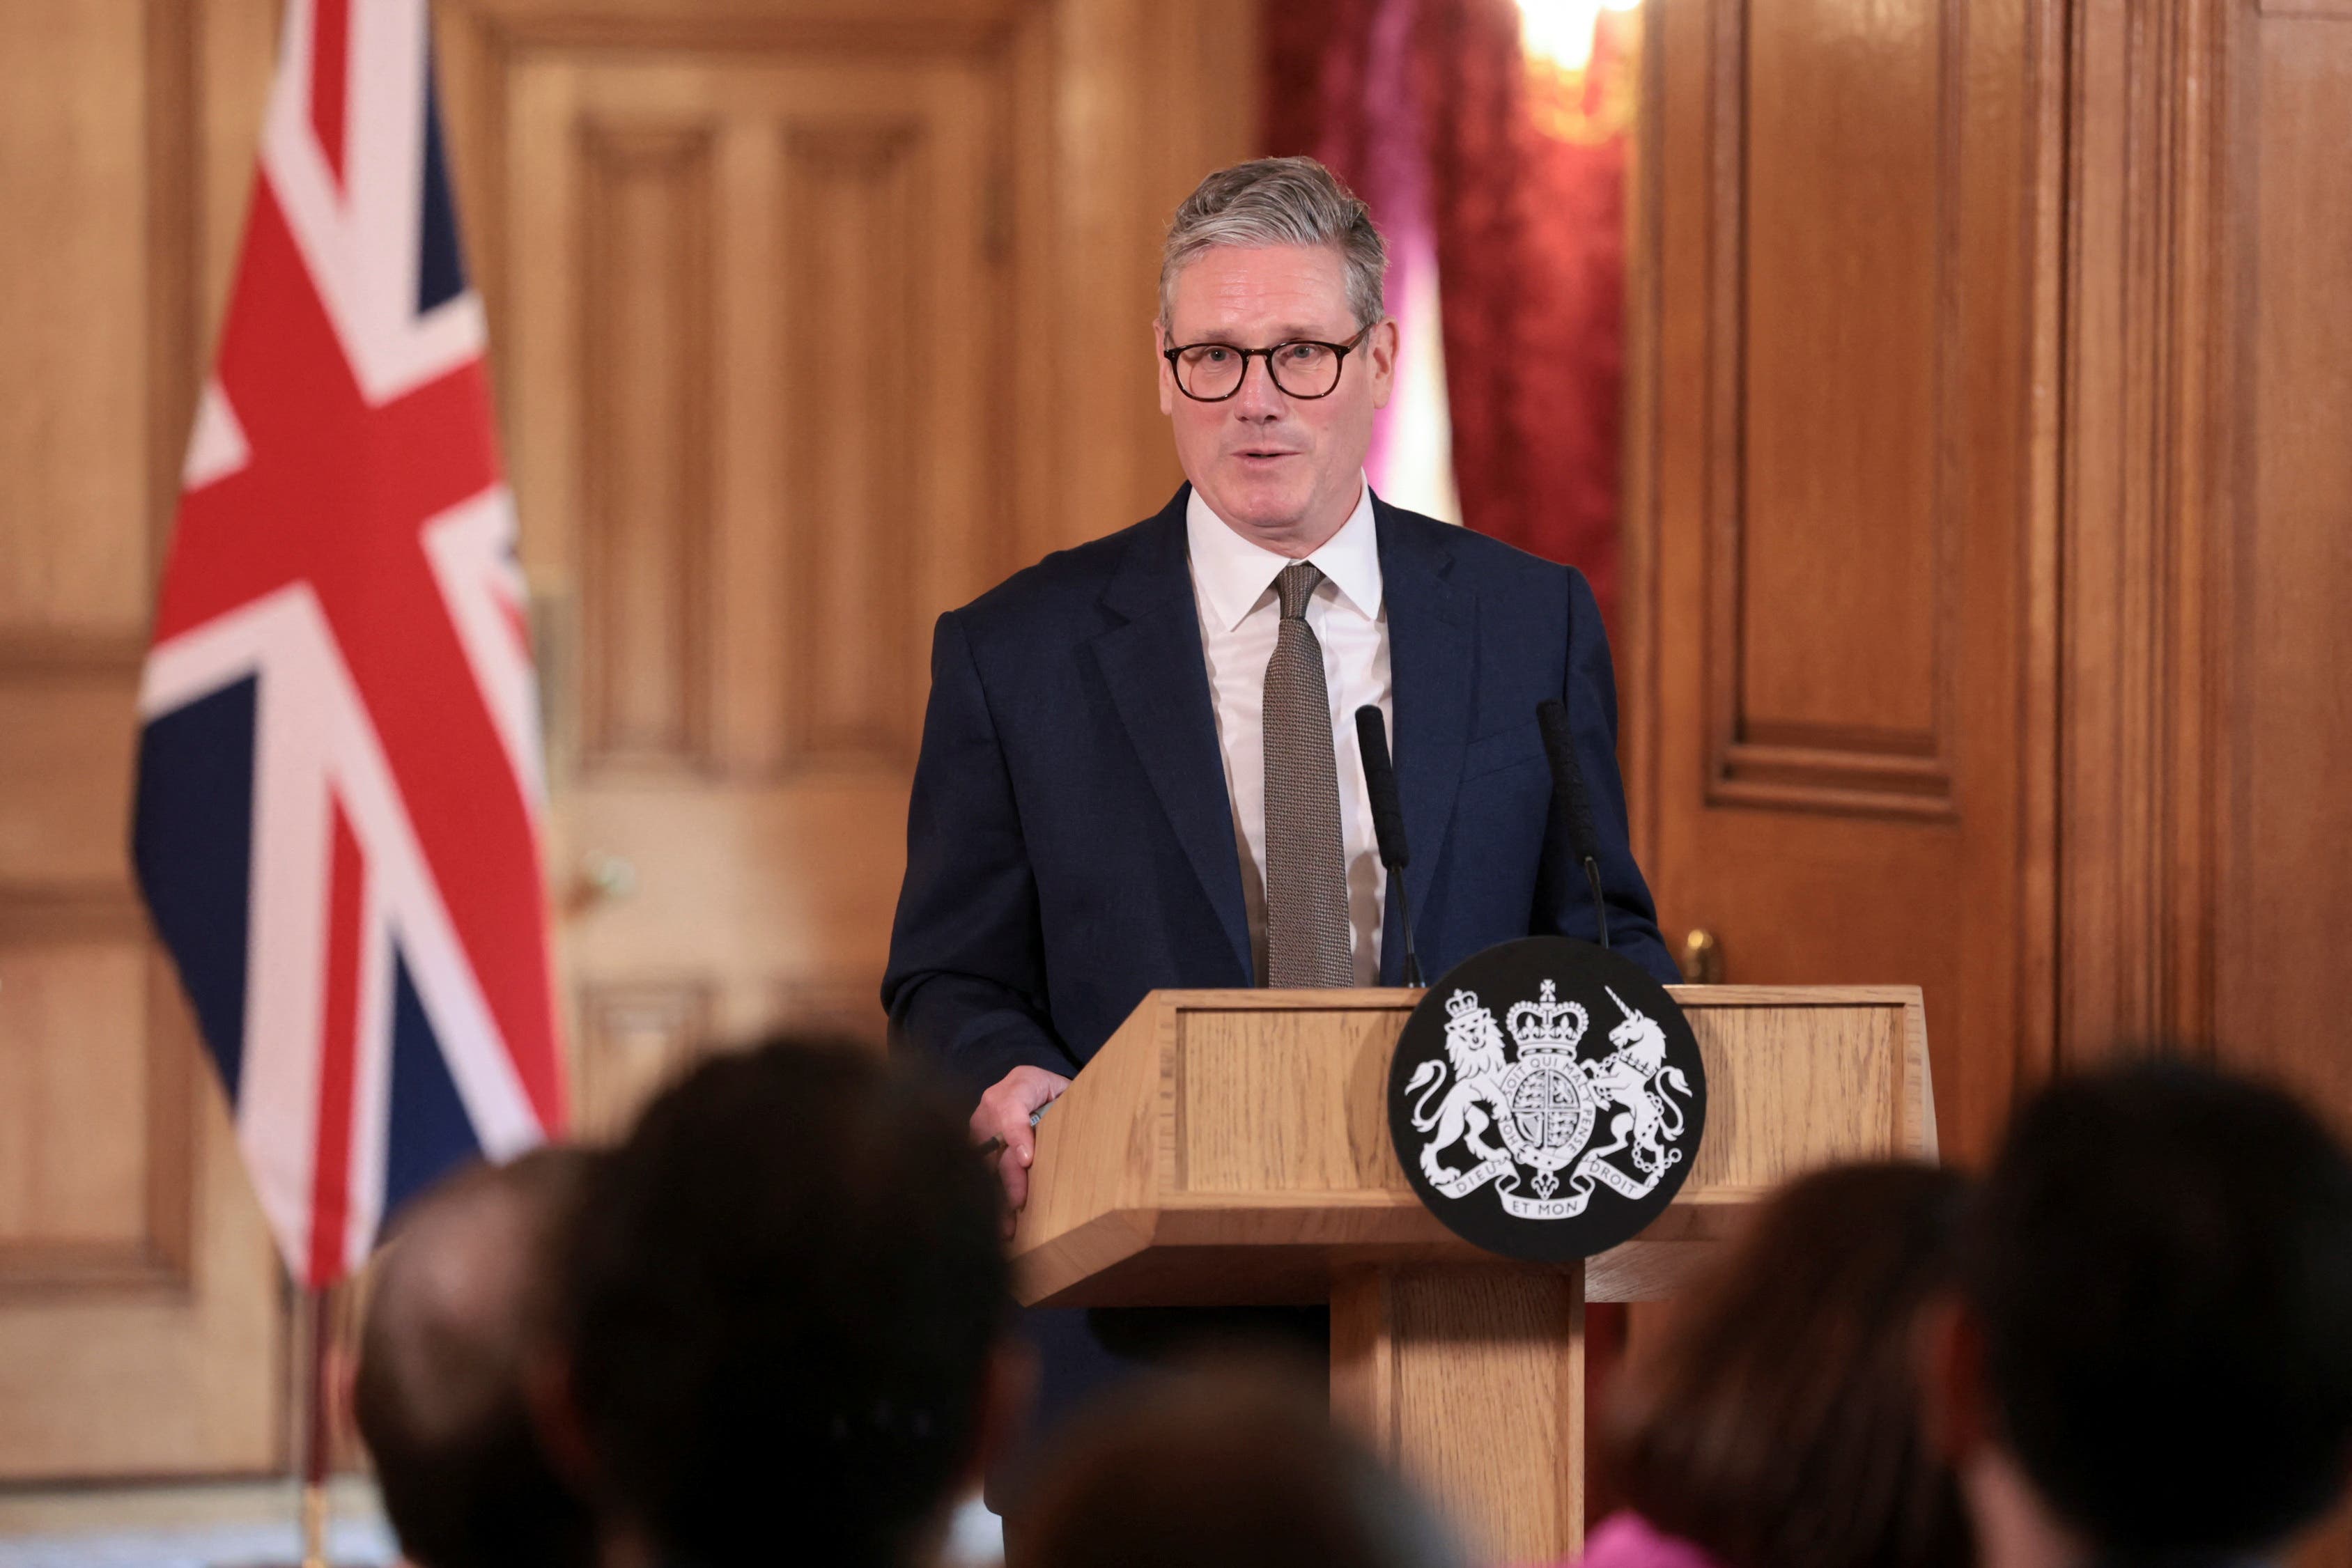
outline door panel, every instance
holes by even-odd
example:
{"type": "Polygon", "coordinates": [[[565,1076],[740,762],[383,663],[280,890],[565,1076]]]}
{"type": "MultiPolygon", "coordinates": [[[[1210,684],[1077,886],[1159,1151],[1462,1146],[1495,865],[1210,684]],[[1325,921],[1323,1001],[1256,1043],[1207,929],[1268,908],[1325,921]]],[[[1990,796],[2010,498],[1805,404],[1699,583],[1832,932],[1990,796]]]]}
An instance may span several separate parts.
{"type": "Polygon", "coordinates": [[[1628,752],[1643,849],[1670,936],[1702,928],[1717,938],[1725,979],[1748,982],[1909,982],[1923,985],[1946,1147],[1979,1149],[2004,1113],[2033,1012],[2020,988],[2033,919],[2020,794],[2035,752],[2023,716],[2029,596],[2027,376],[2033,340],[2026,269],[2035,215],[2027,160],[2028,39],[2021,18],[1933,0],[1864,8],[1810,1],[1662,0],[1652,9],[1640,248],[1651,287],[1636,293],[1633,497],[1628,522],[1635,615],[1627,664],[1628,752]]]}

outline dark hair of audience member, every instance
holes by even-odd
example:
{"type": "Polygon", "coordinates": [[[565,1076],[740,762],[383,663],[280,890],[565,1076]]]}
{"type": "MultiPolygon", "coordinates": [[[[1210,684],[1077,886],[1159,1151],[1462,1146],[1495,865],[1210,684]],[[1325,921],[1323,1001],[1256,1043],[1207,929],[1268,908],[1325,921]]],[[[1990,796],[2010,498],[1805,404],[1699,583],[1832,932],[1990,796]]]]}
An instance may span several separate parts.
{"type": "Polygon", "coordinates": [[[1626,1502],[1654,1528],[1693,1543],[1734,1568],[1959,1568],[1970,1559],[1971,1541],[1955,1476],[1931,1457],[1924,1438],[1914,1339],[1920,1311],[1949,1281],[1968,1187],[1958,1174],[1917,1163],[1876,1163],[1831,1168],[1798,1178],[1771,1197],[1748,1228],[1675,1309],[1654,1350],[1636,1352],[1604,1414],[1601,1451],[1626,1502]]]}
{"type": "Polygon", "coordinates": [[[1445,1568],[1461,1561],[1444,1531],[1408,1489],[1334,1424],[1326,1405],[1283,1362],[1225,1361],[1189,1373],[1165,1373],[1117,1393],[1074,1419],[1042,1461],[1038,1483],[1022,1519],[1024,1568],[1445,1568]]]}
{"type": "Polygon", "coordinates": [[[2146,1064],[2053,1084],[2020,1113],[1986,1181],[1964,1256],[1964,1292],[1980,1330],[1996,1434],[2058,1517],[2111,1553],[2246,1552],[2276,1544],[2328,1507],[2352,1469],[2352,1161],[2315,1117],[2283,1092],[2178,1061],[2146,1064]]]}
{"type": "Polygon", "coordinates": [[[652,1103],[630,1137],[599,1167],[571,1267],[572,1396],[601,1485],[621,1521],[644,1532],[656,1554],[714,1568],[782,1560],[893,1568],[923,1552],[949,1518],[955,1482],[974,1472],[991,1369],[1012,1309],[998,1179],[969,1139],[965,1115],[927,1083],[855,1044],[784,1039],[709,1060],[652,1103]]]}
{"type": "Polygon", "coordinates": [[[478,1166],[460,1172],[411,1204],[377,1263],[366,1307],[352,1390],[353,1419],[373,1461],[384,1511],[406,1558],[425,1568],[588,1568],[596,1559],[593,1516],[553,1471],[535,1434],[525,1391],[526,1362],[547,1346],[553,1327],[555,1279],[565,1230],[593,1159],[580,1149],[551,1147],[533,1151],[503,1166],[478,1166]]]}

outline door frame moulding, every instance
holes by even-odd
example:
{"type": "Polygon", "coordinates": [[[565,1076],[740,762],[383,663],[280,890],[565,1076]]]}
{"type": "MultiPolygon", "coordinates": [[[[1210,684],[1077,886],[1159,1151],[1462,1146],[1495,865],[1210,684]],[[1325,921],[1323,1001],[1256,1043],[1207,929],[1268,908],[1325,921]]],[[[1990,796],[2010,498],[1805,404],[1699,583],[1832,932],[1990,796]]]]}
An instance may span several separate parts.
{"type": "Polygon", "coordinates": [[[2045,0],[2066,27],[2065,182],[2059,429],[2056,434],[2058,535],[2056,1066],[2076,1066],[2158,1039],[2204,1046],[2215,1035],[2215,960],[2231,782],[2221,704],[2231,688],[2234,552],[2233,329],[2231,185],[2227,169],[2237,21],[2228,0],[2045,0]]]}

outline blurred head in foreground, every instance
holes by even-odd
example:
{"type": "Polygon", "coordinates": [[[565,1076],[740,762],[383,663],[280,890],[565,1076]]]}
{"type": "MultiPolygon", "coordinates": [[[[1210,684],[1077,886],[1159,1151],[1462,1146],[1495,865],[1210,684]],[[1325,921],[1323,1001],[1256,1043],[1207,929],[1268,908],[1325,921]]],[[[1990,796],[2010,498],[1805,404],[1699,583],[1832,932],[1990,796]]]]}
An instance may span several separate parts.
{"type": "Polygon", "coordinates": [[[660,1558],[719,1568],[792,1558],[854,1568],[903,1568],[933,1553],[961,1488],[977,1478],[1006,1399],[1003,1344],[1011,1305],[996,1177],[969,1141],[962,1113],[873,1053],[846,1044],[782,1040],[709,1061],[654,1102],[627,1140],[599,1165],[570,1268],[570,1395],[599,1500],[614,1528],[660,1558]]]}
{"type": "Polygon", "coordinates": [[[1232,1361],[1189,1375],[1172,1375],[1133,1386],[1073,1422],[1044,1465],[1036,1495],[1024,1519],[1024,1563],[1032,1568],[1454,1568],[1462,1561],[1432,1514],[1360,1445],[1335,1429],[1327,1407],[1276,1362],[1232,1361]]]}
{"type": "Polygon", "coordinates": [[[1915,1348],[1923,1312],[1950,1278],[1968,1188],[1958,1175],[1926,1165],[1889,1162],[1833,1168],[1801,1177],[1778,1192],[1675,1312],[1655,1348],[1637,1354],[1611,1401],[1601,1439],[1631,1511],[1594,1532],[1589,1562],[1675,1561],[1678,1544],[1733,1568],[1958,1568],[1969,1560],[1969,1536],[1954,1478],[1924,1444],[1915,1348]]]}
{"type": "Polygon", "coordinates": [[[2273,1548],[2317,1517],[2342,1490],[2352,1458],[2352,1163],[2312,1114],[2278,1091],[2174,1061],[2059,1082],[2034,1099],[2014,1121],[1969,1228],[1958,1301],[1937,1319],[1926,1346],[1937,1439],[1958,1464],[1988,1563],[2000,1566],[2125,1559],[2208,1561],[2273,1548]]]}
{"type": "Polygon", "coordinates": [[[406,1557],[423,1568],[587,1568],[594,1560],[594,1531],[589,1511],[557,1479],[535,1435],[525,1393],[533,1361],[548,1354],[561,1237],[578,1201],[593,1156],[574,1148],[542,1148],[503,1166],[475,1166],[446,1181],[410,1207],[376,1265],[365,1312],[352,1396],[354,1419],[374,1462],[385,1511],[406,1557]]]}

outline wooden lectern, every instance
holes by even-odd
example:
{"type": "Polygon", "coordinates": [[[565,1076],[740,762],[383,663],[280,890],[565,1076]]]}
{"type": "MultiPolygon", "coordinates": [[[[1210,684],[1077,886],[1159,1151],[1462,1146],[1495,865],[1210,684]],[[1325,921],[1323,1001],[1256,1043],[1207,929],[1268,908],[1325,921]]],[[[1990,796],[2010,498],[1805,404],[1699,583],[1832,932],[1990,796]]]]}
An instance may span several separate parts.
{"type": "Polygon", "coordinates": [[[1030,1197],[1013,1243],[1022,1301],[1053,1306],[1330,1303],[1332,1407],[1448,1509],[1490,1561],[1534,1562],[1576,1551],[1582,1541],[1584,1301],[1662,1298],[1765,1191],[1790,1175],[1842,1159],[1937,1154],[1923,1012],[1916,988],[1675,987],[1705,1060],[1709,1099],[1704,1141],[1685,1185],[1662,1218],[1630,1242],[1581,1264],[1544,1269],[1480,1252],[1448,1231],[1414,1197],[1391,1147],[1386,1095],[1391,1051],[1421,991],[1160,991],[1150,994],[1041,1123],[1030,1197]]]}

